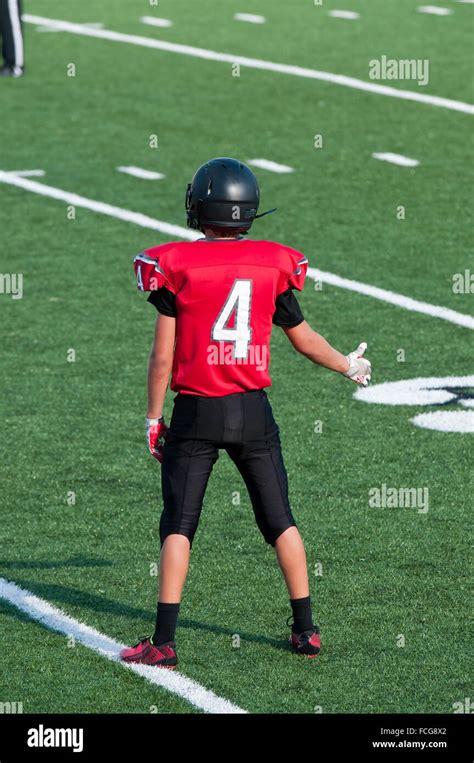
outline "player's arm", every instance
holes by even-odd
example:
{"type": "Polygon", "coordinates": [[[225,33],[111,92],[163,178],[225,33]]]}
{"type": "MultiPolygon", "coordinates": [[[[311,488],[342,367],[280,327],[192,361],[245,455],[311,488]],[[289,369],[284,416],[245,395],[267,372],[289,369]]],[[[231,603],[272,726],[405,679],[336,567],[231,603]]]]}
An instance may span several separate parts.
{"type": "Polygon", "coordinates": [[[366,386],[370,382],[371,374],[371,363],[363,357],[367,345],[363,343],[353,352],[345,356],[330,345],[325,338],[312,329],[304,319],[298,326],[290,327],[282,326],[288,338],[297,351],[308,358],[314,363],[340,373],[346,376],[356,383],[366,386]]]}
{"type": "Polygon", "coordinates": [[[148,366],[148,405],[146,423],[147,442],[150,453],[161,463],[163,455],[163,446],[167,431],[163,416],[164,401],[172,368],[176,333],[176,318],[159,313],[156,320],[154,338],[148,366]]]}
{"type": "Polygon", "coordinates": [[[162,415],[165,396],[172,367],[176,333],[176,318],[164,315],[158,314],[156,319],[154,339],[149,359],[148,370],[148,402],[147,417],[159,419],[162,415]]]}

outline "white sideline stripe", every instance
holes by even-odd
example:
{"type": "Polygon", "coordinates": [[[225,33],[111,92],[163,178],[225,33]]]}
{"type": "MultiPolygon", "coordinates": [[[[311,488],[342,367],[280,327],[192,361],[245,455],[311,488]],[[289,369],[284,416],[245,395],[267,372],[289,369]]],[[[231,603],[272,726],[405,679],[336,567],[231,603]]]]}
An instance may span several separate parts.
{"type": "Polygon", "coordinates": [[[350,290],[397,306],[407,310],[432,316],[474,330],[474,317],[447,308],[416,300],[406,296],[387,290],[343,277],[313,268],[308,268],[308,275],[315,280],[325,282],[333,286],[350,290]]]}
{"type": "Polygon", "coordinates": [[[18,177],[42,177],[46,174],[44,170],[38,169],[36,170],[18,170],[12,171],[8,174],[14,175],[18,177]]]}
{"type": "Polygon", "coordinates": [[[328,12],[328,15],[333,17],[347,19],[355,20],[360,18],[360,14],[357,12],[342,10],[332,10],[328,12]]]}
{"type": "MultiPolygon", "coordinates": [[[[17,176],[13,173],[0,171],[0,182],[19,187],[37,194],[58,200],[102,214],[133,223],[139,226],[159,231],[173,237],[193,241],[202,237],[201,233],[176,225],[169,224],[142,214],[93,200],[41,183],[17,176]]],[[[309,268],[308,275],[316,280],[322,280],[334,286],[350,290],[396,305],[405,309],[430,315],[474,330],[474,318],[447,308],[418,301],[409,297],[356,281],[344,278],[332,273],[309,268]]]]}
{"type": "Polygon", "coordinates": [[[381,95],[427,104],[468,114],[474,114],[474,105],[446,98],[413,91],[398,89],[389,86],[361,80],[351,77],[323,71],[247,57],[218,52],[146,37],[120,33],[110,30],[96,30],[83,25],[27,14],[22,17],[26,23],[54,26],[64,32],[131,44],[203,59],[241,65],[251,68],[276,72],[305,78],[318,80],[381,95]]]}
{"type": "Polygon", "coordinates": [[[234,13],[234,19],[239,21],[251,23],[256,24],[262,24],[266,22],[266,18],[263,16],[254,14],[244,13],[234,13]]]}
{"type": "Polygon", "coordinates": [[[144,665],[125,664],[119,660],[119,652],[124,646],[101,632],[67,615],[63,611],[41,598],[5,579],[0,577],[0,598],[5,600],[50,630],[70,636],[86,647],[108,659],[117,662],[125,668],[140,675],[148,681],[186,700],[196,707],[208,713],[235,714],[242,714],[247,712],[176,671],[172,671],[144,665]]]}
{"type": "Polygon", "coordinates": [[[289,166],[277,163],[273,161],[264,159],[253,159],[246,162],[249,164],[256,167],[280,174],[285,174],[294,172],[293,168],[289,166]]]}
{"type": "Polygon", "coordinates": [[[65,202],[73,206],[88,209],[94,212],[119,219],[147,228],[156,230],[168,236],[196,240],[201,234],[186,228],[161,221],[146,215],[94,200],[50,186],[20,177],[12,173],[0,171],[0,182],[16,186],[37,194],[65,202]]]}
{"type": "Polygon", "coordinates": [[[452,14],[452,10],[447,8],[437,6],[427,5],[425,6],[419,6],[416,10],[421,13],[444,16],[452,14]]]}
{"type": "Polygon", "coordinates": [[[387,152],[385,153],[373,153],[371,156],[379,160],[389,162],[401,166],[410,167],[414,167],[419,165],[419,161],[396,153],[387,152]]]}
{"type": "Polygon", "coordinates": [[[163,18],[153,17],[148,16],[144,16],[139,19],[142,23],[147,25],[165,28],[166,27],[170,27],[174,24],[171,20],[163,18]]]}
{"type": "Polygon", "coordinates": [[[116,170],[122,173],[127,174],[143,179],[151,180],[155,180],[164,179],[165,175],[159,172],[151,171],[141,168],[133,166],[119,166],[116,170]]]}

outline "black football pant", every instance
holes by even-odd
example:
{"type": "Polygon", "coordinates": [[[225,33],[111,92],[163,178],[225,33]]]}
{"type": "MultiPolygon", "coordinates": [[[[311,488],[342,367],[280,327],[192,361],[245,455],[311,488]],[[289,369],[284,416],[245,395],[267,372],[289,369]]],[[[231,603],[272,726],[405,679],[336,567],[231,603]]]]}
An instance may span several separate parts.
{"type": "Polygon", "coordinates": [[[254,390],[220,397],[206,397],[184,394],[177,394],[169,430],[164,448],[162,468],[162,489],[164,506],[160,523],[161,544],[169,534],[183,534],[192,541],[198,525],[207,484],[220,449],[224,449],[236,465],[247,487],[258,526],[267,542],[273,546],[281,533],[296,524],[289,505],[287,476],[281,452],[279,433],[265,390],[254,390]]]}
{"type": "Polygon", "coordinates": [[[0,0],[0,35],[2,39],[2,52],[5,65],[15,70],[23,71],[24,63],[24,56],[23,37],[21,21],[21,0],[0,0]]]}

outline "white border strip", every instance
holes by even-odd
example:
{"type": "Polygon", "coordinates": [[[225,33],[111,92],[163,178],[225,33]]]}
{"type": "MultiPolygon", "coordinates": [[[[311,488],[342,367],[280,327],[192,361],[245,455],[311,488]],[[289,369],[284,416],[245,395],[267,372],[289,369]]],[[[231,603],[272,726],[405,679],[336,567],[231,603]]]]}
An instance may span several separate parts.
{"type": "Polygon", "coordinates": [[[45,600],[0,577],[0,598],[5,600],[50,630],[73,637],[77,642],[108,659],[117,662],[126,669],[138,674],[150,682],[186,700],[195,707],[208,713],[233,714],[246,714],[245,710],[218,696],[198,683],[178,672],[145,665],[126,664],[120,661],[119,652],[124,646],[97,630],[69,616],[45,600]]]}
{"type": "Polygon", "coordinates": [[[104,30],[93,29],[83,25],[24,13],[23,20],[27,23],[52,26],[64,32],[114,41],[190,56],[197,58],[228,63],[232,65],[237,64],[250,68],[276,72],[311,79],[329,82],[335,84],[372,93],[425,104],[473,115],[474,105],[450,99],[361,80],[351,77],[318,70],[214,51],[147,37],[126,34],[104,29],[104,30]]]}
{"type": "MultiPolygon", "coordinates": [[[[142,214],[67,192],[54,187],[18,176],[13,172],[0,171],[0,183],[6,183],[40,195],[62,201],[77,207],[85,208],[97,213],[112,217],[163,233],[171,237],[193,241],[202,237],[202,233],[161,221],[142,214]]],[[[360,282],[344,278],[332,273],[312,268],[308,268],[308,275],[315,280],[321,280],[331,285],[360,293],[389,303],[408,310],[426,314],[474,330],[474,318],[447,308],[426,303],[389,291],[360,282]]]]}

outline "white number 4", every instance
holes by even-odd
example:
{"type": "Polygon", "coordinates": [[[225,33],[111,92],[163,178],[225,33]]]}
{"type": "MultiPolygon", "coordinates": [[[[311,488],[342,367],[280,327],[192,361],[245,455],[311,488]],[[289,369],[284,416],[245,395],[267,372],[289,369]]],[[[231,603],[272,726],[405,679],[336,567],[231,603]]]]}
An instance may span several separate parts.
{"type": "Polygon", "coordinates": [[[249,344],[251,339],[250,318],[252,281],[245,279],[236,279],[233,285],[212,329],[211,336],[213,341],[224,341],[234,343],[234,359],[243,359],[247,357],[249,344]],[[235,311],[233,328],[227,325],[230,321],[231,317],[235,311]]]}

